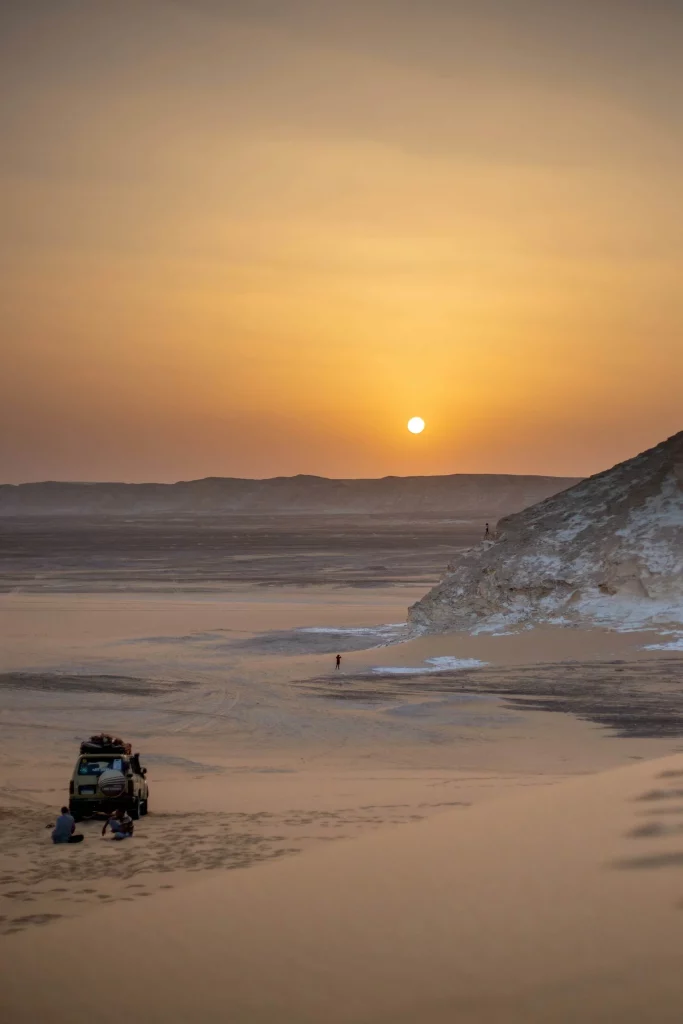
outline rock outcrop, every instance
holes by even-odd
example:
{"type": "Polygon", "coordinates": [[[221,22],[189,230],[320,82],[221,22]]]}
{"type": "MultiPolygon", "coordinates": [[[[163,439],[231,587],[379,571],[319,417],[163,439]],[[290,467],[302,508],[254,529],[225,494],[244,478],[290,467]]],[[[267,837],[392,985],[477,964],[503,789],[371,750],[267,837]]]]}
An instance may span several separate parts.
{"type": "Polygon", "coordinates": [[[627,625],[683,623],[683,431],[656,447],[499,522],[494,539],[464,553],[441,583],[409,609],[409,620],[431,631],[479,628],[488,629],[505,628],[505,624],[541,621],[584,622],[627,625]]]}

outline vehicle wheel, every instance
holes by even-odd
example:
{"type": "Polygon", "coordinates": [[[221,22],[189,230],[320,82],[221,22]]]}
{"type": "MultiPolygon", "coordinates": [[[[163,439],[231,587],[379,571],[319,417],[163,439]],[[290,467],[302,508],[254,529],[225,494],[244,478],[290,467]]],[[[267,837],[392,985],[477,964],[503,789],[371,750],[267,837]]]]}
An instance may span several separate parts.
{"type": "Polygon", "coordinates": [[[137,798],[134,803],[130,809],[131,818],[134,820],[138,820],[140,816],[141,810],[141,801],[137,798]]]}
{"type": "Polygon", "coordinates": [[[148,814],[148,799],[146,799],[141,802],[140,809],[140,814],[144,816],[148,814]]]}
{"type": "Polygon", "coordinates": [[[82,822],[83,818],[82,810],[70,802],[69,807],[69,811],[75,822],[82,822]]]}

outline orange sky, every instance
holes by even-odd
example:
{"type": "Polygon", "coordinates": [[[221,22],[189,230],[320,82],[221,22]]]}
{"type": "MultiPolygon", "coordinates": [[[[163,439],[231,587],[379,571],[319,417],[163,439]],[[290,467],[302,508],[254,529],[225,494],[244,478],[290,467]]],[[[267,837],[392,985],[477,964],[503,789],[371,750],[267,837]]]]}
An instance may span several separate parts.
{"type": "Polygon", "coordinates": [[[0,483],[39,479],[169,480],[213,475],[265,476],[303,472],[334,476],[468,472],[589,474],[655,443],[683,426],[683,211],[679,193],[683,164],[683,7],[668,0],[587,0],[561,5],[533,0],[365,0],[144,0],[24,0],[0,13],[0,87],[13,100],[0,113],[2,209],[0,298],[3,350],[0,384],[0,483]],[[425,434],[412,437],[404,425],[415,414],[427,420],[425,434]]]}

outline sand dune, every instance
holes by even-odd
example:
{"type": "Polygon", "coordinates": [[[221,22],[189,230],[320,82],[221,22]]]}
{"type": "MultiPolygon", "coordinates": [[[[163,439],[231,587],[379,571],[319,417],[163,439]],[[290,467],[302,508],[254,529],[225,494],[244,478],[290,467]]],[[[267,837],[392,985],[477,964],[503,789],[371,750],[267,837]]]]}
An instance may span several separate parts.
{"type": "Polygon", "coordinates": [[[487,1022],[491,1024],[568,1024],[575,1021],[679,1022],[683,997],[679,950],[683,935],[683,757],[676,756],[509,796],[472,809],[466,820],[454,812],[249,872],[234,872],[181,891],[164,892],[143,902],[101,909],[94,931],[78,922],[58,923],[43,931],[2,939],[5,979],[1,1000],[5,1020],[15,1024],[43,1019],[80,1020],[91,1012],[104,1021],[119,1021],[122,1010],[115,983],[107,999],[96,966],[98,952],[115,961],[117,979],[124,979],[125,1017],[132,1021],[341,1022],[487,1022]]]}

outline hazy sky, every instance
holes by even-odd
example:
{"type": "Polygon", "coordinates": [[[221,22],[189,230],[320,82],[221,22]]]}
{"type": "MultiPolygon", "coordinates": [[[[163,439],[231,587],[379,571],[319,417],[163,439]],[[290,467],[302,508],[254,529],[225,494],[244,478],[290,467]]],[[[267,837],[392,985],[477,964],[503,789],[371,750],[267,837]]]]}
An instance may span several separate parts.
{"type": "Polygon", "coordinates": [[[303,472],[335,476],[467,472],[588,473],[605,467],[683,429],[683,5],[679,0],[335,0],[13,0],[0,10],[1,267],[0,483],[39,479],[174,479],[213,475],[265,476],[303,472]],[[416,438],[404,426],[413,414],[425,418],[428,430],[416,438]]]}

